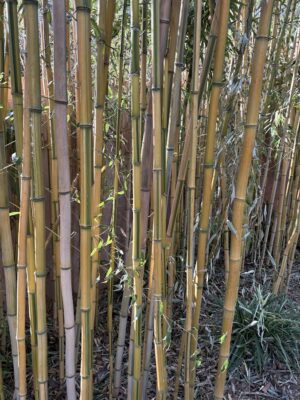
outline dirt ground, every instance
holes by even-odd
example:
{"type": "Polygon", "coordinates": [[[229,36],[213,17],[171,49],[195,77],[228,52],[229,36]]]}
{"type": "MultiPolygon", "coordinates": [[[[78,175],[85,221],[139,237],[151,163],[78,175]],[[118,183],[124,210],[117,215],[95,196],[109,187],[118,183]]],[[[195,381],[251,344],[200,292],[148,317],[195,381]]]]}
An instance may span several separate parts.
{"type": "MultiPolygon", "coordinates": [[[[273,362],[261,377],[255,373],[251,365],[244,364],[229,373],[225,400],[251,400],[270,399],[293,400],[300,399],[300,374],[296,373],[292,375],[282,364],[273,362]]],[[[195,399],[204,400],[212,400],[217,363],[220,329],[216,321],[220,321],[221,308],[216,306],[216,303],[221,303],[223,298],[222,273],[215,270],[213,283],[208,280],[204,294],[203,307],[199,329],[199,343],[201,364],[197,371],[195,399]]],[[[94,400],[108,400],[108,352],[106,328],[106,308],[102,306],[99,312],[99,325],[94,338],[94,400]]],[[[179,287],[175,295],[172,335],[172,344],[167,353],[168,363],[168,378],[169,398],[173,399],[172,392],[174,387],[180,341],[184,311],[183,306],[183,292],[179,287]]],[[[49,361],[49,400],[64,399],[64,389],[59,382],[58,371],[58,352],[57,331],[49,324],[48,329],[49,361]]],[[[1,356],[5,396],[5,399],[12,399],[13,378],[8,332],[6,338],[6,352],[1,356]]],[[[289,296],[300,305],[300,268],[297,261],[294,267],[290,285],[289,296]]],[[[123,384],[118,399],[123,400],[127,399],[127,347],[124,354],[123,384]]],[[[155,372],[153,359],[148,388],[148,399],[155,399],[155,372]]],[[[245,271],[241,278],[241,287],[248,288],[251,296],[251,287],[253,287],[253,276],[245,271]]],[[[32,378],[30,368],[30,347],[28,342],[28,399],[34,399],[32,389],[32,378]]],[[[118,306],[114,309],[116,325],[113,333],[117,336],[118,324],[118,306]]],[[[178,399],[183,399],[182,376],[179,390],[178,399]]],[[[115,293],[116,304],[120,304],[119,292],[115,293]]],[[[79,392],[80,386],[78,373],[77,382],[79,392]]],[[[29,330],[27,336],[29,340],[29,330]]]]}

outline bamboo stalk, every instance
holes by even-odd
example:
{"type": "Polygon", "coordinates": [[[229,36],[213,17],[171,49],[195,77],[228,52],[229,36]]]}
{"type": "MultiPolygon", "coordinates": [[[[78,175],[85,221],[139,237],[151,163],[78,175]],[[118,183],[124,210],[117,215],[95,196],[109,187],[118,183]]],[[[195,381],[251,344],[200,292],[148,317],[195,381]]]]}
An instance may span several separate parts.
{"type": "Polygon", "coordinates": [[[191,119],[191,131],[192,135],[191,144],[191,152],[189,168],[187,193],[188,199],[187,244],[186,273],[186,315],[184,331],[186,336],[185,341],[185,370],[184,393],[185,399],[193,398],[193,390],[191,387],[191,380],[193,372],[190,368],[192,364],[190,363],[191,351],[192,319],[193,309],[193,276],[194,254],[194,238],[195,232],[194,228],[195,208],[196,161],[198,141],[198,101],[199,79],[200,47],[201,24],[202,10],[202,1],[198,0],[195,5],[194,39],[193,48],[193,63],[190,107],[191,119]]]}
{"type": "Polygon", "coordinates": [[[16,153],[19,160],[22,156],[23,140],[22,136],[23,128],[23,99],[21,75],[20,53],[19,38],[18,16],[17,7],[17,0],[6,0],[9,31],[9,42],[10,64],[11,85],[12,85],[11,89],[13,100],[14,124],[16,143],[16,153]]]}
{"type": "Polygon", "coordinates": [[[133,193],[133,220],[132,225],[133,229],[132,254],[133,284],[134,301],[133,308],[133,338],[134,342],[133,357],[133,387],[132,398],[136,399],[140,399],[141,359],[141,344],[142,322],[142,292],[141,247],[141,219],[140,215],[141,203],[141,141],[139,105],[140,85],[140,66],[139,68],[140,50],[139,43],[140,25],[139,4],[138,0],[131,0],[131,39],[132,47],[130,72],[131,76],[131,113],[132,135],[132,155],[133,183],[132,187],[133,193]]]}
{"type": "Polygon", "coordinates": [[[174,144],[176,140],[175,136],[176,132],[176,128],[177,120],[179,112],[180,104],[181,82],[181,77],[184,66],[183,60],[185,36],[187,27],[188,9],[189,4],[187,0],[182,0],[180,8],[180,13],[178,27],[178,34],[176,48],[175,70],[174,75],[172,86],[172,92],[169,117],[168,129],[166,145],[166,183],[167,187],[166,189],[167,195],[169,191],[171,175],[171,167],[174,150],[174,144]]]}
{"type": "Polygon", "coordinates": [[[91,397],[90,389],[91,369],[91,332],[90,321],[91,299],[90,293],[91,279],[91,252],[92,248],[91,237],[91,204],[92,164],[91,160],[92,140],[92,124],[91,61],[90,34],[90,22],[91,2],[88,0],[76,0],[77,25],[78,35],[78,77],[80,106],[79,113],[80,143],[81,154],[80,161],[80,196],[81,200],[80,205],[80,279],[81,301],[80,305],[81,313],[81,369],[80,373],[81,379],[80,400],[89,400],[91,397]]]}
{"type": "Polygon", "coordinates": [[[284,250],[280,270],[279,270],[277,278],[274,283],[273,288],[273,294],[277,295],[279,291],[283,281],[286,271],[287,266],[288,258],[292,249],[293,249],[294,244],[297,243],[300,233],[300,193],[298,188],[297,198],[296,202],[297,200],[296,214],[295,218],[292,222],[291,220],[291,225],[293,225],[293,229],[290,237],[284,250]]]}
{"type": "Polygon", "coordinates": [[[54,294],[55,298],[54,305],[54,316],[55,324],[58,328],[59,368],[59,375],[60,383],[63,384],[64,378],[64,346],[63,323],[63,313],[62,298],[60,278],[60,267],[59,256],[60,242],[59,225],[57,224],[59,211],[58,180],[57,148],[56,144],[54,117],[54,80],[52,66],[52,55],[50,43],[50,31],[49,22],[51,15],[48,0],[42,0],[43,7],[42,40],[44,59],[44,64],[45,72],[43,81],[44,85],[44,91],[48,101],[47,115],[48,119],[46,124],[48,145],[50,180],[51,214],[51,228],[54,233],[52,238],[53,258],[53,268],[54,294]]]}
{"type": "Polygon", "coordinates": [[[270,23],[272,15],[273,1],[265,0],[261,4],[261,13],[258,31],[255,41],[254,51],[252,59],[252,64],[251,81],[248,99],[244,139],[236,180],[235,191],[235,198],[233,204],[232,222],[237,234],[231,235],[230,260],[230,268],[224,303],[224,310],[220,351],[217,376],[215,386],[214,399],[223,399],[227,371],[233,321],[239,286],[239,278],[241,266],[243,221],[247,188],[256,131],[259,111],[263,80],[263,75],[268,45],[270,23]]]}
{"type": "Polygon", "coordinates": [[[116,246],[117,236],[116,238],[117,216],[117,210],[120,173],[120,148],[121,112],[122,97],[123,83],[123,57],[125,33],[127,5],[127,1],[124,0],[123,7],[122,21],[121,38],[118,74],[119,78],[118,87],[117,113],[116,128],[115,151],[114,170],[113,193],[112,211],[111,220],[111,241],[109,269],[110,273],[108,285],[108,327],[109,347],[110,351],[109,356],[110,380],[109,384],[110,398],[113,396],[113,325],[113,288],[115,264],[116,246]]]}
{"type": "MultiPolygon", "coordinates": [[[[9,203],[8,176],[6,168],[5,135],[5,117],[7,106],[7,102],[5,98],[5,82],[8,77],[5,72],[4,37],[4,8],[5,2],[1,0],[0,5],[0,71],[1,75],[0,84],[0,102],[1,106],[0,113],[0,184],[1,188],[0,193],[0,230],[1,248],[2,262],[4,271],[7,317],[9,330],[14,371],[14,396],[19,396],[19,382],[18,355],[16,335],[17,323],[17,299],[16,294],[17,290],[16,283],[16,268],[15,264],[13,242],[9,212],[9,203]]],[[[26,370],[24,368],[22,372],[26,370]]]]}
{"type": "Polygon", "coordinates": [[[35,275],[36,279],[37,331],[38,361],[38,373],[39,399],[43,400],[48,398],[47,334],[46,319],[46,277],[45,254],[45,209],[43,171],[42,163],[41,132],[41,103],[40,78],[36,78],[40,76],[39,49],[38,8],[38,3],[34,1],[24,1],[25,23],[27,43],[28,91],[28,101],[32,157],[32,200],[31,198],[33,217],[35,261],[36,271],[35,275]]]}
{"type": "Polygon", "coordinates": [[[65,354],[66,361],[65,370],[67,393],[67,399],[72,400],[76,398],[75,381],[75,336],[74,313],[72,289],[71,262],[71,219],[70,186],[70,171],[68,147],[67,107],[68,103],[67,96],[67,84],[66,63],[67,59],[66,48],[66,6],[65,1],[58,0],[54,0],[53,7],[54,47],[54,73],[55,129],[57,149],[58,167],[59,210],[60,212],[60,244],[59,263],[61,274],[61,291],[64,310],[65,338],[66,347],[65,354]]]}
{"type": "Polygon", "coordinates": [[[162,143],[161,120],[161,97],[160,66],[159,45],[160,41],[159,22],[159,1],[153,0],[152,3],[151,28],[152,36],[152,97],[153,119],[153,138],[154,142],[153,159],[153,200],[154,206],[153,229],[154,272],[154,340],[156,367],[157,383],[157,398],[161,400],[166,399],[167,393],[166,371],[164,350],[162,332],[162,320],[164,311],[162,308],[162,287],[164,270],[162,248],[162,230],[161,207],[162,183],[162,150],[162,143]]]}

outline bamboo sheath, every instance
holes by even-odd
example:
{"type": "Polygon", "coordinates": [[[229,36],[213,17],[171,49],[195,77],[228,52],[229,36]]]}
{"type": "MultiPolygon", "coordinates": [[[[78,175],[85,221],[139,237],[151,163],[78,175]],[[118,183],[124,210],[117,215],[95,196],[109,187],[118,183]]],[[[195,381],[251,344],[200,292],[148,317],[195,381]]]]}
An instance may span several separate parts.
{"type": "Polygon", "coordinates": [[[223,398],[227,371],[233,321],[238,292],[242,252],[242,236],[246,194],[256,133],[259,111],[263,80],[263,75],[268,45],[270,24],[272,15],[273,1],[265,0],[261,3],[262,8],[258,31],[255,42],[253,58],[252,59],[251,82],[249,90],[244,137],[241,153],[235,188],[235,195],[233,206],[232,222],[237,234],[231,236],[230,251],[230,267],[228,281],[225,294],[222,330],[222,343],[221,343],[217,375],[214,394],[214,398],[220,400],[223,398]]]}

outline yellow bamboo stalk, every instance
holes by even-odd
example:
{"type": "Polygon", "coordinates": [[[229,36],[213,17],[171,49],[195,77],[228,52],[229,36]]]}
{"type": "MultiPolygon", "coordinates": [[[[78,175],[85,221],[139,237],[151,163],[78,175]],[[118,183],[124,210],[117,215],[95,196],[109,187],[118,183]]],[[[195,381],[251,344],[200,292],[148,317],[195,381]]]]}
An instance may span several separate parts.
{"type": "Polygon", "coordinates": [[[235,198],[233,204],[232,222],[236,233],[231,235],[230,259],[230,267],[228,281],[225,295],[223,321],[221,333],[221,343],[217,375],[214,393],[214,398],[217,400],[223,399],[226,378],[227,372],[233,321],[239,286],[239,279],[242,257],[242,242],[244,214],[247,188],[249,175],[251,166],[252,154],[254,145],[258,119],[263,80],[263,75],[268,45],[270,24],[272,15],[273,1],[265,0],[261,2],[261,13],[258,31],[255,41],[254,52],[252,59],[251,81],[248,99],[244,139],[242,147],[235,188],[235,198]]]}
{"type": "Polygon", "coordinates": [[[32,162],[32,196],[31,200],[32,204],[34,235],[35,263],[36,269],[35,278],[36,276],[37,334],[38,356],[38,374],[39,396],[40,400],[46,400],[48,397],[47,334],[46,319],[46,276],[45,253],[45,222],[44,189],[42,159],[41,136],[41,102],[40,79],[39,40],[38,17],[38,3],[35,1],[25,1],[24,6],[26,35],[27,59],[26,59],[28,78],[28,100],[30,131],[31,136],[32,162]]]}
{"type": "Polygon", "coordinates": [[[81,377],[81,381],[80,400],[89,400],[91,397],[90,389],[91,369],[91,332],[90,321],[91,299],[90,291],[91,283],[91,252],[92,248],[91,237],[91,206],[92,162],[91,158],[92,142],[92,113],[91,72],[90,24],[91,1],[87,0],[77,0],[76,5],[78,40],[78,90],[80,103],[79,116],[80,140],[81,157],[80,158],[80,262],[80,279],[81,301],[80,307],[81,311],[81,369],[80,373],[81,377]]]}

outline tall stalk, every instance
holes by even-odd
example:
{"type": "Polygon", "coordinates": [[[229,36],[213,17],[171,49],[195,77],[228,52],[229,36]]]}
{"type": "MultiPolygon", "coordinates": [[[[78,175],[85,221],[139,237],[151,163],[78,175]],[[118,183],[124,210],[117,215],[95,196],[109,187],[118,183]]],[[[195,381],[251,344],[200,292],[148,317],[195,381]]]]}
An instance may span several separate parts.
{"type": "Polygon", "coordinates": [[[78,59],[79,99],[80,103],[79,116],[80,140],[81,155],[80,160],[80,262],[81,318],[81,336],[82,340],[81,349],[81,383],[80,400],[86,400],[90,399],[90,390],[91,348],[90,315],[91,301],[90,295],[91,273],[91,195],[92,172],[91,170],[92,130],[92,113],[91,72],[90,24],[91,1],[87,0],[76,0],[78,40],[78,59]]]}
{"type": "Polygon", "coordinates": [[[194,254],[194,228],[195,208],[196,162],[198,142],[198,102],[199,80],[200,45],[201,26],[202,6],[202,0],[197,0],[195,7],[194,37],[193,52],[194,56],[193,59],[190,109],[191,117],[191,130],[192,134],[191,145],[191,155],[189,167],[188,184],[188,216],[187,249],[186,272],[186,312],[185,329],[186,333],[185,350],[185,383],[184,387],[185,399],[191,398],[193,391],[191,391],[190,379],[192,375],[192,371],[190,371],[191,361],[190,363],[191,349],[192,321],[193,305],[193,276],[194,254]]]}
{"type": "MultiPolygon", "coordinates": [[[[19,384],[18,357],[16,334],[17,317],[16,276],[16,268],[15,264],[13,242],[9,212],[9,201],[8,178],[6,167],[5,136],[5,114],[7,109],[7,105],[4,88],[7,77],[5,73],[4,38],[4,1],[0,1],[0,71],[1,75],[0,84],[0,102],[1,106],[0,111],[0,184],[1,188],[0,193],[0,218],[1,222],[0,227],[1,252],[4,271],[4,276],[6,292],[6,298],[7,318],[11,344],[14,373],[14,378],[15,396],[18,396],[19,384]]],[[[25,373],[24,367],[22,372],[25,373]]],[[[24,265],[27,265],[25,260],[24,265]]],[[[25,308],[24,315],[25,317],[25,308]]],[[[25,302],[25,294],[24,299],[25,302]]]]}
{"type": "Polygon", "coordinates": [[[153,139],[154,143],[153,158],[153,202],[154,206],[153,227],[154,274],[154,339],[157,382],[157,398],[162,400],[166,399],[167,393],[166,371],[162,329],[162,320],[164,311],[162,305],[162,287],[164,270],[164,266],[162,248],[162,229],[161,206],[162,184],[162,149],[162,143],[161,120],[161,92],[160,63],[159,45],[160,41],[159,22],[160,18],[159,11],[160,13],[159,0],[152,0],[151,33],[152,31],[152,97],[153,119],[153,139]]]}
{"type": "Polygon", "coordinates": [[[140,58],[140,48],[139,44],[140,26],[139,4],[138,0],[131,0],[131,42],[132,46],[130,71],[131,75],[131,103],[132,145],[133,191],[133,220],[132,224],[133,228],[132,257],[133,279],[134,302],[133,307],[133,335],[134,339],[133,362],[133,390],[132,394],[134,399],[140,399],[141,360],[141,354],[142,312],[142,287],[141,254],[141,219],[140,215],[141,203],[141,143],[140,120],[139,104],[140,100],[140,68],[139,64],[140,58]]]}
{"type": "Polygon", "coordinates": [[[9,42],[10,64],[11,85],[11,89],[13,100],[14,124],[16,143],[16,153],[19,160],[22,156],[23,138],[22,139],[23,127],[23,99],[21,75],[20,50],[19,41],[18,13],[17,8],[17,0],[6,0],[7,7],[9,42]]]}
{"type": "Polygon", "coordinates": [[[39,40],[38,17],[38,3],[34,1],[24,1],[25,25],[27,41],[27,57],[26,62],[28,70],[28,103],[31,141],[32,159],[32,196],[31,200],[33,216],[34,240],[34,248],[36,272],[36,288],[37,322],[38,372],[39,398],[43,400],[48,398],[47,334],[46,317],[46,276],[45,253],[45,207],[43,169],[42,162],[41,131],[41,98],[40,79],[39,40]]]}
{"type": "Polygon", "coordinates": [[[249,176],[258,120],[263,80],[263,75],[268,45],[270,23],[272,15],[273,0],[263,0],[261,3],[261,13],[257,36],[256,36],[253,56],[252,60],[251,81],[248,99],[244,137],[236,179],[235,194],[233,205],[232,221],[235,231],[231,236],[229,273],[225,296],[224,305],[223,323],[221,334],[222,339],[221,343],[217,375],[214,394],[215,399],[219,400],[223,399],[227,371],[234,314],[238,294],[240,270],[241,270],[243,239],[243,226],[248,180],[249,176]]]}
{"type": "Polygon", "coordinates": [[[70,186],[70,171],[68,145],[67,108],[68,103],[67,98],[67,86],[66,63],[67,59],[66,50],[66,13],[65,0],[54,0],[53,5],[54,45],[54,72],[55,128],[57,149],[58,165],[59,208],[60,212],[60,259],[61,281],[61,289],[64,311],[65,337],[66,347],[65,356],[66,360],[65,371],[67,391],[67,398],[71,400],[76,398],[75,383],[75,336],[74,313],[72,289],[71,262],[71,219],[70,186]]]}
{"type": "Polygon", "coordinates": [[[42,41],[44,60],[44,73],[43,75],[44,93],[47,98],[48,107],[46,113],[48,118],[46,123],[49,159],[50,181],[51,217],[52,242],[53,252],[53,266],[52,273],[54,284],[54,323],[56,328],[58,328],[59,370],[59,376],[61,385],[64,379],[64,346],[63,323],[63,315],[62,296],[60,288],[60,267],[59,262],[60,242],[60,238],[58,220],[59,209],[58,186],[58,174],[57,151],[54,120],[53,116],[54,112],[54,83],[52,65],[52,54],[50,42],[50,22],[51,12],[49,6],[48,0],[42,0],[43,9],[42,30],[42,41]]]}
{"type": "Polygon", "coordinates": [[[122,97],[123,83],[123,61],[124,43],[127,6],[127,0],[124,0],[123,6],[122,23],[121,38],[118,73],[119,79],[118,85],[117,114],[116,128],[115,151],[114,169],[113,190],[112,215],[111,216],[111,241],[112,241],[110,249],[110,276],[108,284],[108,326],[109,346],[110,352],[109,356],[110,374],[110,380],[109,389],[111,398],[113,391],[113,317],[113,277],[115,268],[116,250],[116,245],[117,239],[116,235],[117,223],[117,210],[119,186],[120,174],[120,148],[121,112],[122,97]]]}
{"type": "Polygon", "coordinates": [[[183,55],[184,57],[184,45],[187,26],[188,12],[189,3],[188,0],[183,0],[181,3],[179,20],[178,29],[178,34],[176,48],[175,66],[175,70],[172,85],[172,92],[169,117],[168,129],[166,147],[166,182],[167,186],[166,190],[168,196],[169,192],[172,160],[174,151],[174,146],[176,138],[176,127],[178,115],[180,107],[181,79],[182,72],[184,68],[183,55]]]}
{"type": "MultiPolygon", "coordinates": [[[[227,37],[229,10],[230,1],[219,2],[215,10],[218,23],[218,33],[216,47],[211,94],[209,104],[208,121],[205,152],[204,158],[203,185],[201,211],[200,215],[199,228],[198,250],[197,257],[197,271],[194,283],[194,296],[195,305],[193,313],[193,330],[191,340],[191,355],[193,355],[197,349],[198,331],[199,320],[201,308],[204,279],[206,268],[206,248],[208,235],[210,214],[211,213],[212,193],[213,187],[212,182],[215,162],[216,127],[219,108],[219,101],[223,84],[222,85],[226,41],[227,37]]],[[[191,360],[192,366],[191,371],[193,371],[195,360],[191,360]]]]}

